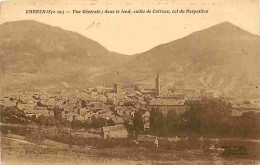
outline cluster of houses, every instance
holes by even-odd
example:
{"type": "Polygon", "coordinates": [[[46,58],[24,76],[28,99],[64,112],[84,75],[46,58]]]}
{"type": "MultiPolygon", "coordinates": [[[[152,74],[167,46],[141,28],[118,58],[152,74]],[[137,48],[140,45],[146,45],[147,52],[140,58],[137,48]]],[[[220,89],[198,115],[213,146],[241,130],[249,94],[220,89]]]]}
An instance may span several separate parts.
{"type": "Polygon", "coordinates": [[[247,112],[259,113],[260,111],[260,98],[257,99],[255,98],[251,99],[243,99],[245,100],[237,99],[233,99],[231,103],[232,103],[232,116],[240,116],[247,112]]]}
{"type": "MultiPolygon", "coordinates": [[[[132,120],[136,111],[141,111],[144,125],[144,130],[149,130],[150,126],[149,121],[150,111],[155,108],[161,111],[165,114],[169,111],[175,110],[177,114],[184,113],[188,107],[184,104],[186,100],[200,100],[202,96],[195,92],[185,93],[175,93],[173,92],[165,94],[162,91],[162,85],[160,81],[159,73],[158,72],[155,82],[155,89],[144,89],[140,87],[130,90],[123,90],[122,84],[116,83],[113,88],[106,88],[102,87],[90,88],[83,91],[79,91],[75,90],[71,91],[67,91],[63,90],[58,92],[28,92],[6,93],[0,100],[0,105],[7,107],[16,107],[25,112],[26,116],[33,118],[37,118],[40,116],[52,116],[58,119],[65,119],[71,122],[75,120],[85,122],[91,122],[95,119],[104,119],[106,122],[106,126],[102,127],[102,133],[104,138],[123,138],[127,137],[127,132],[125,126],[126,123],[133,124],[132,120]]],[[[258,112],[260,110],[259,106],[260,100],[253,100],[253,104],[240,106],[233,106],[234,111],[234,115],[241,115],[244,111],[253,110],[258,112]]],[[[207,94],[213,97],[217,96],[209,92],[207,94]]]]}

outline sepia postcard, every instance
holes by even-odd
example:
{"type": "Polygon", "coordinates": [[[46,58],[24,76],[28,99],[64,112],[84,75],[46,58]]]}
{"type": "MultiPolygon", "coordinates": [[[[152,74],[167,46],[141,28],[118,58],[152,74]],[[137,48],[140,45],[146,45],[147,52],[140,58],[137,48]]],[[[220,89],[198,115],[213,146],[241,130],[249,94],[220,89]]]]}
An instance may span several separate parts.
{"type": "Polygon", "coordinates": [[[260,0],[254,0],[0,0],[0,152],[1,156],[0,165],[68,165],[80,164],[85,165],[192,165],[196,164],[203,165],[260,165],[260,0]]]}

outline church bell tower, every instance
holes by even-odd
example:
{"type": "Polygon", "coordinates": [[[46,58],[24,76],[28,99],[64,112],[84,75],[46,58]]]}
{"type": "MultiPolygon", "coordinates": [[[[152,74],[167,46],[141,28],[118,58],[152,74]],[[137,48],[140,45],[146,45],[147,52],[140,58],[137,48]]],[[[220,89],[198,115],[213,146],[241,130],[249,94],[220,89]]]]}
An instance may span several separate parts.
{"type": "Polygon", "coordinates": [[[160,79],[160,75],[158,70],[157,75],[155,81],[155,92],[158,97],[161,93],[160,84],[161,86],[160,82],[161,84],[160,79]]]}

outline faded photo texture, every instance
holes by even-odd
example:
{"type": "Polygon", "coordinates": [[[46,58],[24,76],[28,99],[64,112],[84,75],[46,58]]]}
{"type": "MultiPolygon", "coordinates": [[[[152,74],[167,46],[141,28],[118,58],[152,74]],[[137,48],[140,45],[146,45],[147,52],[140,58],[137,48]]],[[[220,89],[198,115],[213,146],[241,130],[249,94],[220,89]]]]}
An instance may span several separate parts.
{"type": "Polygon", "coordinates": [[[0,165],[37,164],[54,164],[151,165],[186,164],[215,165],[260,164],[260,5],[259,0],[84,0],[0,0],[0,148],[1,158],[0,165]]]}

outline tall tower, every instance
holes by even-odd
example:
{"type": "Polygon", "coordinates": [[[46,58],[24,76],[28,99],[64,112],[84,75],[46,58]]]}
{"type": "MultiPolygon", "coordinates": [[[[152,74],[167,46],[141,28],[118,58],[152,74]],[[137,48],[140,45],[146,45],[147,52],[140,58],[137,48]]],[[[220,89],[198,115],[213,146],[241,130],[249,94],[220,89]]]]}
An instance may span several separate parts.
{"type": "Polygon", "coordinates": [[[114,92],[118,94],[122,92],[122,83],[120,83],[121,79],[121,77],[120,72],[117,72],[116,77],[116,79],[114,85],[114,92]]]}
{"type": "Polygon", "coordinates": [[[158,70],[157,75],[155,81],[155,92],[158,97],[161,93],[159,92],[161,92],[160,85],[161,85],[160,82],[160,77],[159,72],[158,70]]]}
{"type": "Polygon", "coordinates": [[[122,83],[114,83],[114,92],[118,94],[122,92],[122,83]]]}

